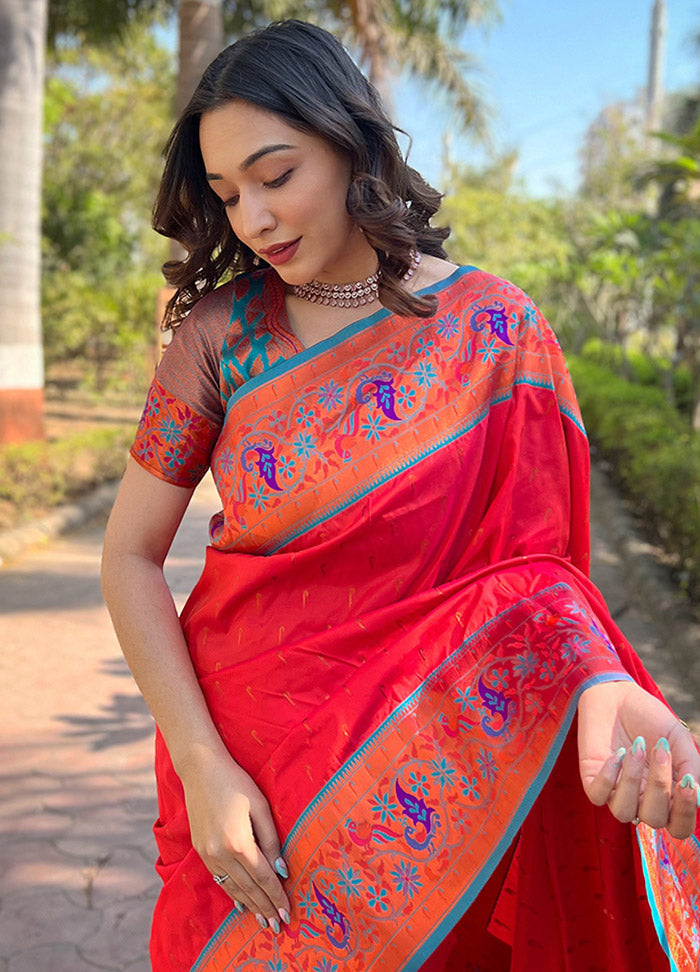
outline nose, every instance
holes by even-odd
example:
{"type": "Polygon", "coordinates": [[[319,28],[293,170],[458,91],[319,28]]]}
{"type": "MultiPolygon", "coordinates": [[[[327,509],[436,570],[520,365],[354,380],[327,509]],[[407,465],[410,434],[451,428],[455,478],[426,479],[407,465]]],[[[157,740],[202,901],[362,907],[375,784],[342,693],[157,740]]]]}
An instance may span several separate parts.
{"type": "Polygon", "coordinates": [[[241,195],[238,205],[233,212],[233,227],[236,235],[248,242],[254,242],[260,240],[265,232],[275,228],[276,220],[265,199],[259,193],[241,195]]]}

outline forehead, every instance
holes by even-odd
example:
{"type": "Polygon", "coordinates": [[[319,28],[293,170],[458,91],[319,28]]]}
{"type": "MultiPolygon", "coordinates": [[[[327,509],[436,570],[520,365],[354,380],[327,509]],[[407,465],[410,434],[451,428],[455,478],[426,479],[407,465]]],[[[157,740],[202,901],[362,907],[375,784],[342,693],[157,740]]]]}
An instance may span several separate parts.
{"type": "Polygon", "coordinates": [[[277,115],[242,101],[234,101],[203,114],[200,121],[199,137],[202,154],[207,170],[225,161],[230,166],[238,167],[253,153],[267,145],[288,145],[294,147],[307,145],[313,141],[321,141],[293,127],[277,115]]]}

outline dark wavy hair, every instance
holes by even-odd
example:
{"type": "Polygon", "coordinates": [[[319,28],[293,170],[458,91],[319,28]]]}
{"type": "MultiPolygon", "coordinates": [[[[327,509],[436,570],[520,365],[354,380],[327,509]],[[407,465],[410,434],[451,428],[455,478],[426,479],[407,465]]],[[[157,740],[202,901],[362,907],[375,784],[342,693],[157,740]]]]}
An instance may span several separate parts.
{"type": "Polygon", "coordinates": [[[323,29],[295,19],[274,23],[237,41],[219,54],[204,73],[192,97],[175,126],[166,146],[164,171],[153,213],[154,230],[181,243],[187,253],[184,259],[165,262],[163,276],[177,291],[167,305],[163,327],[176,327],[200,298],[215,288],[226,274],[251,270],[255,254],[237,238],[230,227],[223,204],[207,183],[199,143],[199,120],[204,113],[239,99],[277,115],[293,127],[324,139],[350,157],[352,174],[346,202],[348,213],[377,252],[381,272],[378,297],[384,306],[402,316],[432,316],[438,301],[433,295],[415,296],[402,283],[414,248],[441,258],[446,256],[442,244],[450,229],[430,227],[430,220],[439,208],[441,197],[403,158],[392,123],[385,114],[376,90],[359,70],[338,40],[323,29]]]}

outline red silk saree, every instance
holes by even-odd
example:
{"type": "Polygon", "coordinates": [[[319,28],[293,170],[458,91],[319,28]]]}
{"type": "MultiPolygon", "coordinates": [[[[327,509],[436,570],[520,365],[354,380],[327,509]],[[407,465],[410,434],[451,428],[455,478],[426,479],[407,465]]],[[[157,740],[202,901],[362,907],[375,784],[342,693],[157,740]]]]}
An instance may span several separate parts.
{"type": "Polygon", "coordinates": [[[292,923],[278,935],[260,929],[252,914],[237,915],[191,846],[182,790],[160,735],[157,740],[159,870],[164,883],[154,917],[151,951],[154,970],[303,972],[461,969],[473,972],[698,969],[700,842],[623,824],[587,801],[578,777],[574,725],[577,699],[584,687],[602,680],[631,678],[658,693],[588,578],[588,449],[571,383],[556,339],[534,305],[513,285],[467,266],[434,288],[440,307],[430,320],[401,318],[383,310],[309,349],[302,349],[286,323],[281,285],[273,270],[246,275],[203,298],[181,328],[152,385],[132,453],[150,472],[178,485],[194,485],[210,464],[223,510],[213,521],[204,571],[182,614],[183,631],[214,722],[234,759],[252,775],[271,803],[291,876],[285,885],[293,905],[292,923]]]}

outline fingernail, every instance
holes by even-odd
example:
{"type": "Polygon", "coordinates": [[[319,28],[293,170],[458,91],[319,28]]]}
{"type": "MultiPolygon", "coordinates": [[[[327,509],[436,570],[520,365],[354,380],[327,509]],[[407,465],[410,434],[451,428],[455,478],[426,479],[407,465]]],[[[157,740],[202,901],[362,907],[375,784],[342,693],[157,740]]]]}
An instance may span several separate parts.
{"type": "Polygon", "coordinates": [[[268,926],[267,922],[263,915],[258,913],[255,916],[258,923],[262,929],[266,929],[268,926]]]}
{"type": "Polygon", "coordinates": [[[234,906],[236,910],[242,913],[244,910],[244,905],[240,902],[234,899],[233,902],[234,906]]]}
{"type": "Polygon", "coordinates": [[[691,774],[685,774],[680,783],[681,788],[691,788],[695,786],[695,782],[691,774]]]}
{"type": "Polygon", "coordinates": [[[670,756],[670,747],[668,741],[665,737],[660,737],[657,742],[654,748],[655,755],[658,762],[663,764],[667,762],[670,756]]]}
{"type": "Polygon", "coordinates": [[[700,786],[699,787],[696,783],[696,793],[697,807],[700,808],[700,786]]]}
{"type": "Polygon", "coordinates": [[[626,754],[626,747],[621,747],[616,751],[615,755],[618,765],[621,764],[626,754]]]}
{"type": "Polygon", "coordinates": [[[276,933],[274,934],[279,934],[280,930],[280,926],[278,921],[273,918],[269,918],[269,924],[270,928],[276,933]]]}
{"type": "Polygon", "coordinates": [[[640,735],[634,741],[632,747],[632,753],[637,756],[641,753],[643,756],[646,752],[646,743],[644,737],[640,735]]]}
{"type": "Polygon", "coordinates": [[[290,925],[290,915],[288,911],[283,908],[279,908],[279,914],[281,919],[285,924],[290,925]]]}
{"type": "Polygon", "coordinates": [[[288,871],[286,863],[282,857],[278,857],[274,863],[274,869],[278,875],[284,879],[288,878],[288,871]]]}

